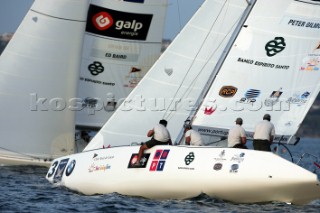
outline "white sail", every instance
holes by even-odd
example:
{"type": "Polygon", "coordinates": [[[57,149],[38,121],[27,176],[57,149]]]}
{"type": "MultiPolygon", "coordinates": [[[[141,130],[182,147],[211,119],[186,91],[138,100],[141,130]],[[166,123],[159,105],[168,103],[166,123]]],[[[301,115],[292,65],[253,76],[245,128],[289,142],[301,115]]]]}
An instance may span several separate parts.
{"type": "Polygon", "coordinates": [[[82,44],[89,1],[69,0],[60,1],[42,0],[34,3],[1,56],[0,63],[1,96],[0,129],[2,137],[0,144],[0,164],[37,164],[56,157],[69,154],[74,152],[74,104],[72,98],[76,97],[76,87],[79,74],[82,44]]]}
{"type": "Polygon", "coordinates": [[[194,106],[212,70],[225,47],[229,38],[247,5],[246,1],[241,1],[235,0],[229,1],[217,0],[213,1],[205,1],[197,12],[150,70],[139,84],[88,145],[85,150],[95,149],[104,146],[109,146],[131,144],[131,142],[138,142],[145,141],[147,131],[162,118],[167,119],[170,132],[173,139],[179,136],[183,122],[194,108],[194,106]]]}
{"type": "Polygon", "coordinates": [[[289,142],[290,138],[295,134],[318,94],[320,89],[320,5],[319,1],[265,0],[258,0],[232,47],[209,91],[200,109],[196,115],[193,123],[203,135],[216,136],[227,136],[229,128],[233,126],[237,117],[241,117],[244,121],[243,126],[248,133],[248,138],[252,137],[255,124],[261,120],[264,114],[269,113],[275,126],[278,141],[280,136],[284,136],[282,142],[289,142]]]}
{"type": "Polygon", "coordinates": [[[95,129],[100,129],[116,109],[142,78],[160,55],[162,42],[167,5],[167,0],[151,0],[137,1],[129,0],[125,1],[113,0],[92,0],[89,7],[82,59],[78,92],[78,109],[76,113],[76,125],[79,127],[87,127],[95,129]]]}

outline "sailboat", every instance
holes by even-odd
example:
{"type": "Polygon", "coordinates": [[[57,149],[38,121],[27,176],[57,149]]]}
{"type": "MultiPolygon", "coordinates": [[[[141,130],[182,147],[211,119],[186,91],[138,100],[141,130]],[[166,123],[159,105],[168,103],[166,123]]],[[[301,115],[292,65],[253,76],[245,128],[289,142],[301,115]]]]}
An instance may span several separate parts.
{"type": "Polygon", "coordinates": [[[50,166],[52,159],[74,153],[82,150],[75,141],[75,124],[89,125],[89,123],[95,125],[107,119],[107,113],[99,114],[90,117],[81,117],[83,111],[87,115],[86,104],[95,103],[93,99],[99,97],[104,98],[106,92],[111,92],[122,99],[134,86],[125,87],[126,81],[125,76],[135,67],[137,71],[132,77],[138,82],[145,73],[160,52],[167,0],[158,1],[154,0],[135,1],[131,0],[118,1],[92,0],[40,1],[36,0],[30,9],[5,50],[2,54],[0,62],[1,96],[2,101],[0,116],[2,120],[0,125],[2,136],[0,143],[0,165],[31,165],[50,166]],[[111,59],[106,58],[107,53],[112,54],[113,64],[111,59]],[[105,71],[101,70],[98,66],[105,67],[105,71]],[[104,27],[104,21],[108,21],[108,25],[104,27]],[[90,75],[96,72],[100,75],[90,75]],[[125,51],[118,48],[127,48],[125,51]],[[96,82],[102,82],[101,86],[96,82]],[[114,55],[120,56],[115,59],[114,55]],[[90,119],[99,121],[89,121],[90,119]],[[145,57],[149,54],[150,58],[145,57]]]}
{"type": "Polygon", "coordinates": [[[74,153],[74,112],[68,109],[70,102],[76,95],[76,87],[79,74],[83,36],[86,24],[86,18],[89,1],[82,1],[70,0],[53,2],[49,0],[35,1],[23,20],[13,37],[2,54],[0,62],[1,98],[0,126],[2,138],[0,142],[0,154],[1,164],[10,165],[50,165],[50,160],[56,157],[74,153]]]}
{"type": "Polygon", "coordinates": [[[320,198],[319,168],[312,172],[274,153],[247,149],[228,148],[224,139],[237,117],[242,117],[248,138],[252,138],[255,124],[262,119],[263,114],[269,113],[276,128],[276,140],[279,145],[296,144],[295,133],[320,90],[319,60],[320,14],[320,2],[311,0],[227,0],[206,0],[169,47],[119,108],[96,135],[82,153],[66,156],[54,160],[46,176],[48,181],[87,195],[111,193],[115,192],[131,196],[140,196],[153,199],[185,199],[194,197],[204,193],[211,197],[237,203],[282,202],[296,204],[305,204],[320,198]],[[146,133],[161,119],[167,119],[171,137],[175,142],[174,146],[165,145],[157,146],[145,151],[138,168],[134,166],[141,142],[148,140],[146,133]],[[183,129],[183,121],[188,121],[202,136],[207,146],[184,146],[183,129]]]}

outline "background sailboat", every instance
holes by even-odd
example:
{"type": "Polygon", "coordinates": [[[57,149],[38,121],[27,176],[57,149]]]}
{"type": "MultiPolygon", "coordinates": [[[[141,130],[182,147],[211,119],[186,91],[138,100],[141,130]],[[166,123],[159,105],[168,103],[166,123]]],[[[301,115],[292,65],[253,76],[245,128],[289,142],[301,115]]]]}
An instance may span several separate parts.
{"type": "Polygon", "coordinates": [[[70,102],[76,95],[76,87],[79,74],[82,44],[85,27],[88,5],[88,1],[79,1],[75,0],[57,1],[43,0],[45,1],[35,1],[10,42],[1,56],[0,64],[1,94],[0,130],[2,137],[0,144],[0,152],[1,164],[47,164],[50,159],[55,157],[73,153],[74,149],[74,112],[69,109],[70,102]]]}
{"type": "Polygon", "coordinates": [[[135,70],[136,79],[141,78],[155,59],[159,55],[164,25],[166,6],[167,0],[160,1],[148,0],[143,2],[127,1],[105,1],[98,1],[85,1],[80,4],[75,1],[57,2],[48,4],[44,1],[34,3],[10,43],[1,57],[0,74],[3,82],[2,87],[3,110],[1,116],[4,122],[1,123],[4,138],[1,142],[0,163],[8,165],[16,164],[37,165],[48,165],[50,160],[57,157],[77,152],[82,150],[80,142],[75,144],[75,123],[98,128],[98,123],[92,120],[99,119],[105,121],[108,117],[106,112],[109,105],[101,105],[104,114],[99,114],[100,118],[94,113],[97,109],[95,104],[93,114],[85,109],[93,105],[94,98],[101,97],[101,101],[107,94],[106,87],[111,86],[117,88],[108,92],[125,96],[132,88],[125,87],[125,75],[120,69],[126,68],[125,73],[135,70]],[[114,24],[110,24],[111,31],[100,31],[94,28],[94,25],[98,26],[99,22],[93,23],[95,14],[109,14],[114,24]],[[99,72],[95,67],[96,63],[106,67],[105,75],[100,75],[97,79],[92,73],[99,72]],[[131,60],[125,64],[116,60],[126,60],[129,55],[137,60],[134,65],[129,66],[131,60]],[[112,60],[104,59],[108,52],[112,53],[112,60]],[[68,8],[75,8],[77,12],[70,13],[68,8]],[[145,41],[140,43],[132,43],[135,39],[145,41]],[[79,112],[77,122],[75,122],[75,112],[79,112]],[[87,117],[81,117],[82,108],[87,117]],[[143,13],[148,13],[145,20],[143,13]],[[106,84],[107,80],[114,83],[106,84]],[[120,58],[113,58],[114,54],[120,58]],[[121,23],[122,29],[118,29],[121,23]],[[13,131],[19,133],[13,135],[13,131]],[[97,82],[101,82],[100,86],[97,82]]]}
{"type": "Polygon", "coordinates": [[[167,7],[168,5],[167,0],[153,0],[135,1],[131,0],[123,1],[113,0],[109,1],[103,0],[92,0],[90,3],[87,20],[86,31],[84,39],[84,46],[82,54],[81,67],[77,97],[81,100],[79,109],[76,113],[76,123],[77,129],[99,130],[125,98],[139,82],[160,55],[162,41],[167,7]]]}

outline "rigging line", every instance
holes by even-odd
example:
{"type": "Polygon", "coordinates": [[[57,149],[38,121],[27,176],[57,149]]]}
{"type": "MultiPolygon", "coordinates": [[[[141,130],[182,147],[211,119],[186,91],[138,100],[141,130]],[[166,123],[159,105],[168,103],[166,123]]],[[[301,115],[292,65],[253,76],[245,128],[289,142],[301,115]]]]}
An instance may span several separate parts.
{"type": "Polygon", "coordinates": [[[178,17],[179,21],[178,19],[179,23],[179,29],[180,27],[179,31],[181,31],[182,27],[181,18],[180,7],[179,0],[177,0],[177,5],[178,13],[178,17]]]}
{"type": "Polygon", "coordinates": [[[201,45],[196,54],[192,62],[183,78],[180,85],[179,86],[174,95],[172,99],[172,100],[164,113],[163,118],[164,119],[166,119],[166,114],[168,118],[172,112],[171,111],[168,115],[167,113],[168,111],[171,107],[174,102],[175,98],[180,90],[182,86],[182,85],[189,73],[195,62],[195,60],[198,56],[201,50],[205,43],[205,42],[208,38],[210,34],[210,33],[215,25],[216,22],[220,16],[220,14],[222,11],[227,1],[228,0],[225,0],[225,1],[219,12],[218,16],[217,17],[214,21],[207,34],[201,45]]]}
{"type": "MultiPolygon", "coordinates": [[[[194,81],[188,86],[186,91],[182,94],[181,98],[185,97],[191,92],[191,88],[196,82],[196,80],[200,75],[203,71],[205,66],[209,63],[210,59],[211,59],[222,44],[223,42],[226,38],[231,32],[231,31],[234,27],[239,21],[241,17],[239,17],[239,18],[232,26],[223,38],[222,40],[216,48],[212,53],[206,62],[202,67],[196,76],[194,81]]],[[[220,10],[216,20],[215,20],[208,33],[197,54],[187,72],[180,86],[174,96],[175,97],[180,89],[185,79],[192,67],[198,55],[204,44],[211,32],[213,27],[214,27],[217,20],[221,15],[222,11],[225,7],[225,5],[227,2],[227,0],[226,0],[220,10]]],[[[167,114],[167,120],[170,120],[174,114],[174,112],[177,110],[172,110],[171,112],[167,114]],[[170,116],[171,114],[171,118],[170,116]]],[[[172,101],[165,113],[165,115],[170,107],[171,107],[172,103],[172,101]]],[[[227,10],[226,9],[224,16],[226,16],[227,12],[227,10]]],[[[175,98],[171,99],[174,100],[175,100],[175,98]]],[[[165,116],[166,115],[162,116],[165,117],[165,116]]]]}
{"type": "MultiPolygon", "coordinates": [[[[191,87],[195,84],[197,79],[198,79],[200,75],[203,71],[204,67],[209,63],[210,59],[212,59],[217,50],[219,49],[223,42],[226,38],[232,31],[231,31],[234,27],[239,21],[241,17],[239,17],[237,21],[236,21],[225,35],[219,44],[212,53],[209,57],[205,64],[202,67],[192,82],[187,88],[188,88],[183,94],[181,97],[182,98],[186,97],[190,94],[191,90],[191,87]]],[[[171,117],[175,115],[174,114],[172,111],[171,113],[169,113],[168,117],[171,115],[171,117]]],[[[227,10],[225,11],[224,18],[227,14],[227,10]]],[[[201,104],[197,105],[197,103],[200,101],[197,101],[196,106],[197,107],[201,104]]],[[[200,103],[204,101],[202,99],[200,103]]],[[[167,119],[169,120],[172,118],[169,118],[167,119]]],[[[181,104],[180,107],[181,109],[181,104]]]]}
{"type": "MultiPolygon", "coordinates": [[[[195,60],[198,56],[201,50],[210,34],[218,19],[220,17],[223,10],[228,0],[226,0],[220,10],[217,17],[213,23],[213,24],[210,29],[196,55],[196,56],[192,62],[178,89],[175,94],[174,97],[167,110],[165,113],[166,114],[168,110],[169,109],[176,98],[175,98],[182,85],[184,81],[194,64],[195,60]]],[[[212,53],[206,62],[202,67],[198,73],[195,79],[197,79],[200,75],[202,72],[204,68],[209,62],[210,60],[216,52],[222,43],[222,41],[218,46],[212,53]]],[[[183,93],[182,94],[181,98],[187,97],[186,96],[187,92],[189,95],[191,91],[191,86],[195,84],[196,81],[194,80],[187,88],[187,90],[183,93]]],[[[167,116],[166,120],[168,120],[168,121],[172,118],[175,113],[176,110],[170,110],[172,111],[168,113],[167,116]]],[[[229,33],[233,27],[237,22],[230,28],[230,29],[229,33]]],[[[224,15],[226,15],[227,11],[226,9],[226,11],[224,15]]],[[[223,39],[223,41],[226,37],[226,36],[223,39]]]]}

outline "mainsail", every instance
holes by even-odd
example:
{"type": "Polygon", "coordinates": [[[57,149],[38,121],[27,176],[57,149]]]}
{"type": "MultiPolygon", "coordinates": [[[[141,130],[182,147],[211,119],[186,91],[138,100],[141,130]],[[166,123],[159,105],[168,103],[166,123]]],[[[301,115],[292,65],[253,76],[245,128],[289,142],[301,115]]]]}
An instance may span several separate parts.
{"type": "Polygon", "coordinates": [[[89,8],[82,57],[78,91],[78,108],[76,114],[76,124],[78,128],[100,129],[126,97],[139,82],[160,55],[167,4],[167,0],[122,1],[116,0],[91,0],[89,8]]]}
{"type": "Polygon", "coordinates": [[[247,1],[241,1],[235,0],[229,1],[219,0],[211,1],[206,1],[196,13],[155,64],[124,102],[103,127],[96,135],[85,149],[87,150],[110,146],[123,145],[146,140],[146,132],[163,117],[169,121],[168,125],[173,139],[179,136],[183,122],[195,108],[196,102],[207,80],[226,45],[228,40],[247,5],[247,1]]]}
{"type": "Polygon", "coordinates": [[[276,129],[276,141],[287,143],[295,143],[293,136],[297,131],[308,111],[319,93],[320,85],[320,12],[319,1],[297,1],[287,0],[283,1],[271,0],[258,0],[232,47],[212,85],[200,109],[194,118],[193,123],[206,138],[213,136],[227,136],[229,128],[234,125],[237,117],[241,117],[244,121],[243,126],[248,134],[248,138],[252,138],[255,124],[260,121],[265,113],[269,113],[276,129]]]}
{"type": "Polygon", "coordinates": [[[0,163],[16,162],[20,164],[41,158],[47,160],[74,152],[74,122],[73,99],[76,95],[76,87],[79,74],[82,44],[88,7],[88,0],[66,0],[62,1],[42,0],[34,3],[1,56],[0,63],[1,96],[0,129],[2,137],[0,144],[0,163]]]}

